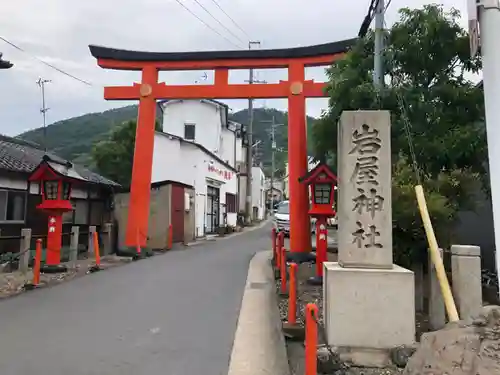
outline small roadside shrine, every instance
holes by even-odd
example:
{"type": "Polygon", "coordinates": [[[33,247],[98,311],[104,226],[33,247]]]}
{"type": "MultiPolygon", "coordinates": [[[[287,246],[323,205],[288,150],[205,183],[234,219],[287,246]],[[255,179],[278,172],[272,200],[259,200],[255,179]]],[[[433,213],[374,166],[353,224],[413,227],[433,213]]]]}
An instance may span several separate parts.
{"type": "Polygon", "coordinates": [[[308,282],[318,285],[322,285],[323,273],[323,262],[327,260],[327,219],[336,215],[336,213],[333,207],[334,203],[334,193],[337,182],[337,177],[331,169],[326,163],[322,162],[298,180],[310,187],[311,204],[308,213],[311,217],[316,218],[316,276],[311,278],[308,282]]]}
{"type": "Polygon", "coordinates": [[[36,207],[48,214],[48,231],[47,236],[45,270],[50,272],[64,271],[65,267],[61,266],[62,215],[65,212],[72,211],[73,207],[70,201],[72,185],[75,181],[82,178],[72,168],[72,164],[68,162],[61,163],[45,155],[42,160],[29,177],[29,181],[39,183],[41,187],[42,203],[36,207]]]}

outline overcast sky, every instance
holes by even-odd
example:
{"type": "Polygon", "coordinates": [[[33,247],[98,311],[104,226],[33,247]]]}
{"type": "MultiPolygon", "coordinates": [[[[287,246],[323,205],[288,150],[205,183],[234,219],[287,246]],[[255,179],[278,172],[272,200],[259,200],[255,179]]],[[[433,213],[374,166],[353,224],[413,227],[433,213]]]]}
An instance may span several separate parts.
{"type": "MultiPolygon", "coordinates": [[[[16,66],[8,70],[0,70],[0,133],[14,135],[42,125],[40,88],[35,83],[39,76],[53,81],[46,86],[47,116],[48,123],[92,112],[100,112],[110,108],[126,105],[133,102],[107,102],[103,100],[103,85],[127,85],[139,80],[139,72],[105,71],[97,66],[88,49],[88,43],[120,48],[155,51],[227,50],[236,48],[222,37],[213,32],[174,0],[93,0],[79,1],[57,0],[19,0],[2,2],[0,14],[0,35],[29,52],[25,54],[0,41],[0,51],[4,53],[4,59],[12,61],[16,66]],[[49,68],[32,58],[32,54],[92,84],[88,86],[49,68]]],[[[262,48],[280,48],[313,45],[356,37],[361,22],[367,11],[369,0],[197,0],[232,33],[221,26],[193,0],[178,0],[225,37],[242,46],[248,43],[249,38],[261,41],[262,48]],[[217,6],[216,2],[245,32],[241,31],[217,6]]],[[[204,72],[162,72],[159,77],[169,83],[193,83],[201,78],[204,72]]],[[[397,10],[403,6],[418,7],[431,2],[422,0],[393,0],[387,12],[386,20],[391,25],[397,18],[397,10]]],[[[286,78],[286,71],[258,71],[257,79],[273,82],[286,78]]],[[[314,99],[307,102],[308,114],[318,116],[327,103],[325,99],[314,99]]],[[[286,109],[286,100],[258,100],[256,105],[286,109]]],[[[465,17],[466,0],[441,0],[443,5],[460,9],[465,17]]],[[[312,69],[306,73],[309,79],[324,80],[323,69],[312,69]]],[[[240,71],[230,76],[231,82],[242,82],[248,78],[248,72],[240,71]]],[[[229,105],[235,110],[245,108],[245,101],[230,101],[229,105]]]]}

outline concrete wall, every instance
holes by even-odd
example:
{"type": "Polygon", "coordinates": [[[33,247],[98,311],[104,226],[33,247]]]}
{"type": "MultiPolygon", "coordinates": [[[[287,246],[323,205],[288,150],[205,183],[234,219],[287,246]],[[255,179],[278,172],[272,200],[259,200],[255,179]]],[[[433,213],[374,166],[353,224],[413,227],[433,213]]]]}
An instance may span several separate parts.
{"type": "MultiPolygon", "coordinates": [[[[147,246],[156,249],[163,249],[167,247],[168,229],[171,222],[171,185],[164,185],[151,190],[150,210],[148,232],[148,239],[147,246]]],[[[118,248],[125,248],[125,238],[128,214],[130,193],[121,193],[115,195],[115,219],[118,224],[118,248]]]]}
{"type": "Polygon", "coordinates": [[[264,219],[266,199],[265,188],[265,177],[264,173],[260,167],[252,167],[252,207],[257,207],[257,217],[254,216],[253,219],[257,219],[260,220],[264,219]]]}

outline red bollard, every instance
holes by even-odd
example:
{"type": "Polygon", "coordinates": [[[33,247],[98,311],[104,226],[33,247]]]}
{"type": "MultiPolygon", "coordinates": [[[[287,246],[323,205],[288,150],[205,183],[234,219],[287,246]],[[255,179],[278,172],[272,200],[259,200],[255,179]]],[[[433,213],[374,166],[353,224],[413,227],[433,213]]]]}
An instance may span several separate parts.
{"type": "Polygon", "coordinates": [[[273,257],[272,262],[273,260],[273,265],[276,265],[277,258],[276,249],[276,242],[277,238],[276,233],[276,228],[272,228],[271,236],[272,240],[272,245],[273,257]]]}
{"type": "Polygon", "coordinates": [[[42,239],[37,239],[36,244],[36,249],[34,262],[33,273],[33,278],[32,285],[37,286],[40,282],[41,259],[42,257],[42,239]]]}
{"type": "Polygon", "coordinates": [[[297,263],[291,263],[289,267],[289,288],[288,311],[288,325],[296,325],[297,303],[297,284],[296,280],[297,268],[297,263]]]}
{"type": "Polygon", "coordinates": [[[279,232],[278,234],[277,251],[279,252],[282,247],[284,247],[284,232],[279,232]]]}
{"type": "Polygon", "coordinates": [[[305,319],[305,375],[317,375],[317,347],[318,341],[317,337],[318,331],[317,325],[318,313],[318,307],[314,304],[310,303],[306,305],[305,319]]]}
{"type": "Polygon", "coordinates": [[[102,269],[100,267],[101,265],[101,260],[99,244],[98,238],[98,234],[97,232],[93,232],[93,245],[95,260],[95,265],[91,267],[90,266],[89,272],[96,272],[102,269]]]}
{"type": "Polygon", "coordinates": [[[303,326],[298,324],[296,320],[297,312],[297,273],[298,265],[295,263],[291,263],[289,267],[289,278],[288,311],[288,321],[284,322],[282,327],[287,339],[289,340],[298,341],[304,342],[305,336],[305,331],[303,326]]]}
{"type": "Polygon", "coordinates": [[[287,295],[287,281],[286,276],[287,272],[286,265],[286,249],[283,247],[281,247],[280,262],[281,260],[280,273],[281,282],[280,285],[280,294],[283,295],[287,295]]]}
{"type": "Polygon", "coordinates": [[[281,276],[281,272],[282,262],[281,257],[282,259],[282,252],[279,250],[282,248],[278,247],[279,245],[279,235],[277,236],[276,251],[276,261],[274,267],[274,272],[275,280],[279,279],[281,276]]]}

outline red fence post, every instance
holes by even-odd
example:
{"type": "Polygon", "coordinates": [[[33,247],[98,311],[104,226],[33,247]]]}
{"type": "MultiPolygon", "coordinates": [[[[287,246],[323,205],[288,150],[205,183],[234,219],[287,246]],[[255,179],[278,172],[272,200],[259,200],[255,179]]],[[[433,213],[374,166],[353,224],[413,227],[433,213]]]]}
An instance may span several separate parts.
{"type": "Polygon", "coordinates": [[[288,312],[288,325],[296,325],[297,303],[297,283],[296,279],[297,269],[297,263],[291,263],[289,267],[289,289],[288,312]]]}
{"type": "Polygon", "coordinates": [[[282,246],[280,252],[281,252],[280,259],[281,262],[280,273],[281,282],[280,287],[280,294],[283,295],[287,295],[287,281],[286,277],[287,271],[286,264],[286,249],[282,246]]]}
{"type": "Polygon", "coordinates": [[[317,346],[318,342],[317,335],[317,329],[318,309],[315,304],[310,303],[306,306],[305,335],[305,375],[317,375],[317,346]]]}
{"type": "Polygon", "coordinates": [[[276,250],[276,239],[277,241],[276,234],[276,228],[272,228],[271,234],[272,242],[273,259],[272,260],[274,265],[276,266],[277,257],[276,250]]]}

